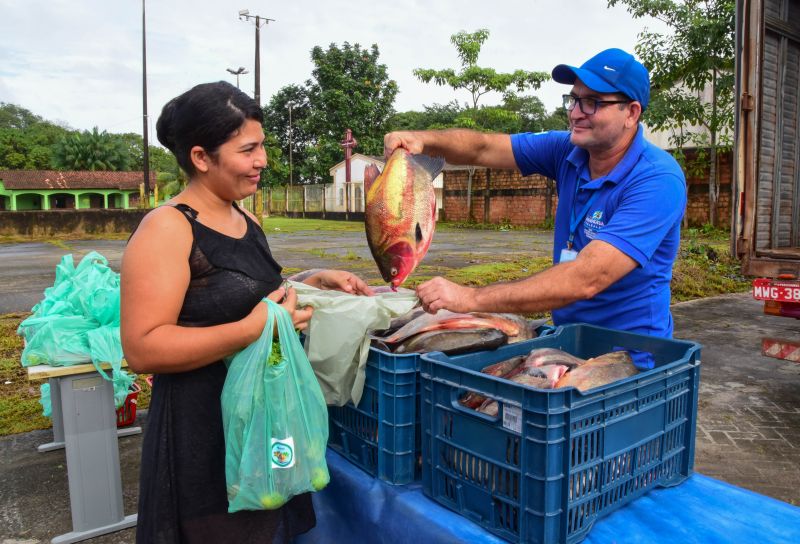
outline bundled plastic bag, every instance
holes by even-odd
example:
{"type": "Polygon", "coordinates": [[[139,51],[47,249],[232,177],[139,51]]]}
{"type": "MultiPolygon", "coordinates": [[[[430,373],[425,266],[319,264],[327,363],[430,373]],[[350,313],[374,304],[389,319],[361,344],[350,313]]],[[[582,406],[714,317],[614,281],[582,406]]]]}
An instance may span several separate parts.
{"type": "Polygon", "coordinates": [[[76,268],[71,254],[65,255],[57,266],[54,284],[45,290],[43,299],[33,307],[32,314],[19,325],[17,334],[24,337],[26,342],[22,357],[23,366],[46,364],[54,366],[66,366],[91,361],[91,356],[86,332],[104,325],[119,325],[120,311],[119,275],[109,267],[107,259],[97,252],[93,251],[85,255],[76,268]]]}
{"type": "Polygon", "coordinates": [[[109,267],[107,259],[96,251],[91,251],[83,257],[77,267],[73,265],[73,255],[65,254],[56,268],[54,285],[44,290],[44,298],[32,308],[32,315],[21,323],[17,333],[29,340],[37,331],[37,323],[41,323],[40,318],[48,316],[83,316],[101,325],[119,324],[119,275],[109,267]]]}
{"type": "Polygon", "coordinates": [[[54,284],[45,290],[43,299],[33,307],[32,314],[19,325],[17,334],[25,338],[25,346],[21,358],[22,366],[45,364],[53,366],[67,366],[91,362],[105,379],[113,382],[116,407],[124,403],[135,377],[121,369],[123,357],[119,333],[120,315],[120,276],[109,267],[107,259],[93,250],[85,255],[76,268],[71,254],[64,255],[56,267],[54,284]],[[110,363],[112,367],[110,376],[102,370],[100,363],[110,363]]]}
{"type": "Polygon", "coordinates": [[[226,476],[229,506],[227,511],[278,509],[294,495],[322,489],[329,481],[325,452],[328,436],[327,408],[318,384],[288,313],[277,304],[265,298],[269,308],[268,318],[264,331],[258,340],[234,356],[230,363],[221,398],[226,454],[226,476]],[[273,342],[274,324],[277,320],[279,342],[273,342]],[[280,356],[272,351],[280,349],[280,356]]]}

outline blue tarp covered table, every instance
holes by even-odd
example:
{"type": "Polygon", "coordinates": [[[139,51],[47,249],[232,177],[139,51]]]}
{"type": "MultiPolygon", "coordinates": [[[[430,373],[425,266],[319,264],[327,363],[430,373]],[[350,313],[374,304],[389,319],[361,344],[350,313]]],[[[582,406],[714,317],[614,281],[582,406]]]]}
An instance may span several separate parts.
{"type": "MultiPolygon", "coordinates": [[[[597,522],[583,542],[587,544],[626,543],[764,543],[800,543],[800,508],[696,473],[682,484],[673,488],[658,488],[597,522]]],[[[317,527],[297,540],[298,544],[338,543],[346,542],[427,544],[463,542],[501,543],[505,542],[471,522],[425,497],[419,484],[392,486],[373,478],[334,452],[328,450],[327,458],[332,481],[326,489],[314,495],[314,503],[317,515],[317,527]]]]}

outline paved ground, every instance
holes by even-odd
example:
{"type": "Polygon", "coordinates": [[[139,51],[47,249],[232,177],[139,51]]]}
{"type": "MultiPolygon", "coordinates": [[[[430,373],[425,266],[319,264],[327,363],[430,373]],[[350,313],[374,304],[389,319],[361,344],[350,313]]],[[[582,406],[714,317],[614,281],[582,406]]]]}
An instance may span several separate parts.
{"type": "Polygon", "coordinates": [[[676,324],[675,336],[703,343],[695,471],[800,506],[800,364],[761,356],[760,351],[761,338],[769,336],[800,341],[800,320],[769,316],[762,314],[762,304],[745,294],[724,296],[678,304],[672,308],[676,324]]]}
{"type": "MultiPolygon", "coordinates": [[[[771,336],[800,339],[800,321],[763,315],[761,305],[747,294],[718,297],[674,305],[675,336],[703,343],[702,368],[695,468],[697,472],[798,505],[800,499],[800,365],[760,356],[761,337],[771,336]]],[[[37,454],[35,446],[51,439],[47,430],[0,438],[0,538],[2,542],[39,543],[71,529],[64,451],[37,454]]],[[[64,250],[45,244],[25,244],[0,247],[0,313],[26,310],[41,297],[41,291],[52,282],[52,270],[64,250]],[[34,292],[32,302],[24,297],[34,292]]],[[[365,271],[373,266],[358,233],[315,233],[307,236],[278,234],[270,236],[270,243],[284,266],[302,268],[339,262],[339,266],[365,271]],[[329,254],[345,256],[351,251],[359,258],[341,261],[329,254]]],[[[479,260],[485,251],[508,258],[532,251],[546,255],[549,243],[548,237],[521,233],[481,232],[469,233],[439,232],[427,262],[440,262],[449,266],[479,260]]],[[[119,439],[126,514],[135,512],[141,436],[119,439]]],[[[132,529],[94,539],[98,543],[133,543],[132,529]]],[[[117,267],[122,242],[106,242],[100,251],[117,267]]],[[[97,241],[68,243],[76,253],[101,246],[97,241]]],[[[146,426],[146,417],[138,420],[146,426]]]]}

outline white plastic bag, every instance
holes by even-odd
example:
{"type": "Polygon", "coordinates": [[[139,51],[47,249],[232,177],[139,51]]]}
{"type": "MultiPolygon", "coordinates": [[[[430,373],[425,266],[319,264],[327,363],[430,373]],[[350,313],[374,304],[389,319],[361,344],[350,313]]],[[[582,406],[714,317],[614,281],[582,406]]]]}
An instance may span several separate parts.
{"type": "Polygon", "coordinates": [[[361,399],[364,385],[366,364],[370,343],[367,331],[387,328],[391,320],[410,311],[419,301],[415,293],[409,290],[365,296],[357,296],[337,291],[321,290],[302,283],[290,282],[298,293],[298,306],[313,306],[314,312],[306,332],[305,349],[316,375],[328,405],[342,406],[351,400],[356,406],[361,399]]]}

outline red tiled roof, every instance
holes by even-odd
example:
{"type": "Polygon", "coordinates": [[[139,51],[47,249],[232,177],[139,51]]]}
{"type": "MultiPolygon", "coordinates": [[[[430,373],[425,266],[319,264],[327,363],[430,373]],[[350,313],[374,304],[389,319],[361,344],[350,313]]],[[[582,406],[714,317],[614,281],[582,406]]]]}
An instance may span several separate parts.
{"type": "MultiPolygon", "coordinates": [[[[63,171],[41,170],[0,170],[0,180],[7,190],[37,190],[60,189],[64,190],[83,189],[105,189],[136,190],[143,181],[143,171],[63,171]]],[[[155,184],[156,172],[151,172],[150,179],[151,186],[155,184]]]]}

